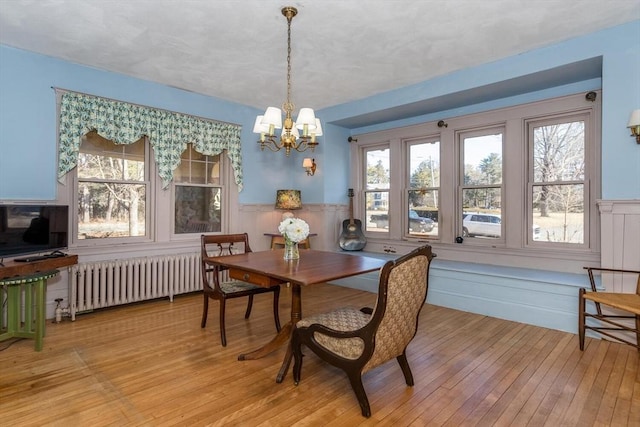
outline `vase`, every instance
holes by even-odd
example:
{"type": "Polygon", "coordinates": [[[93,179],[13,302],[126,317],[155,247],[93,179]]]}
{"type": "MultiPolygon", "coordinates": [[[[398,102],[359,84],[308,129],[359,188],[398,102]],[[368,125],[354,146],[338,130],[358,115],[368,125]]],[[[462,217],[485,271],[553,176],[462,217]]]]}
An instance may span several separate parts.
{"type": "Polygon", "coordinates": [[[294,260],[299,259],[300,255],[299,254],[299,250],[298,243],[285,238],[284,255],[284,259],[287,260],[294,260]]]}

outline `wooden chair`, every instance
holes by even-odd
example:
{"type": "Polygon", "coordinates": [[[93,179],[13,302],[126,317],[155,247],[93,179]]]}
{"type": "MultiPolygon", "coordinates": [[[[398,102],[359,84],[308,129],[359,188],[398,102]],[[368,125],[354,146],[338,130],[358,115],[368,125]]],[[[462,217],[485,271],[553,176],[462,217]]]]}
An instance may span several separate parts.
{"type": "Polygon", "coordinates": [[[378,296],[375,308],[343,308],[328,313],[316,315],[300,320],[294,329],[292,337],[292,348],[294,356],[294,381],[296,385],[300,383],[302,366],[302,353],[301,348],[303,344],[327,362],[345,371],[361,407],[362,415],[369,418],[371,412],[367,396],[362,383],[362,374],[395,358],[399,363],[407,385],[414,386],[414,381],[406,356],[406,348],[417,332],[419,314],[426,300],[430,262],[434,256],[428,244],[394,261],[387,261],[380,274],[378,296]]]}
{"type": "Polygon", "coordinates": [[[226,268],[206,262],[206,258],[245,252],[251,252],[248,239],[248,234],[214,235],[201,235],[201,272],[203,283],[204,301],[201,327],[205,328],[207,320],[209,299],[220,300],[219,325],[222,346],[226,346],[225,318],[225,307],[227,299],[243,297],[249,297],[244,319],[248,319],[251,313],[254,295],[271,292],[273,296],[273,313],[277,331],[281,329],[278,309],[280,286],[275,286],[267,288],[258,286],[245,282],[228,278],[226,268]]]}
{"type": "Polygon", "coordinates": [[[588,272],[591,287],[591,291],[587,292],[583,287],[579,291],[579,336],[580,350],[584,350],[585,330],[590,330],[606,336],[618,341],[636,347],[640,352],[640,271],[617,269],[584,267],[588,272]],[[610,292],[597,292],[593,271],[623,274],[633,274],[637,275],[636,289],[635,293],[610,292]],[[635,333],[636,343],[611,333],[617,331],[626,331],[635,333]],[[629,315],[622,314],[616,315],[603,313],[601,305],[629,313],[629,315]],[[595,304],[596,313],[587,313],[586,304],[587,299],[595,304]],[[587,324],[587,318],[593,318],[608,325],[591,325],[587,324]],[[635,328],[619,321],[635,319],[635,328]]]}

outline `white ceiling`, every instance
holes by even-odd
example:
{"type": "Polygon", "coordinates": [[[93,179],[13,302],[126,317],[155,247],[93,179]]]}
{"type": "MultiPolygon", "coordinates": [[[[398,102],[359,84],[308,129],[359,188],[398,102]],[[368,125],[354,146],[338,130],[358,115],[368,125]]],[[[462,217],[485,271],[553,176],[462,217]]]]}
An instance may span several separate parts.
{"type": "Polygon", "coordinates": [[[318,109],[343,103],[423,81],[461,69],[493,61],[640,18],[640,0],[271,0],[0,0],[0,43],[54,57],[260,108],[281,104],[286,95],[286,20],[280,13],[282,6],[296,6],[299,12],[292,22],[292,100],[298,107],[309,106],[318,109]]]}

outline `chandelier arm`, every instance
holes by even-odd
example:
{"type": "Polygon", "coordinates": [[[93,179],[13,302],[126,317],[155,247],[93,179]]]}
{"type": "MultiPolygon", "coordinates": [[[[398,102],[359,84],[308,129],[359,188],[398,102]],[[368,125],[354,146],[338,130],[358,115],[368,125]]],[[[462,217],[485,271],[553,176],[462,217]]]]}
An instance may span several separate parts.
{"type": "Polygon", "coordinates": [[[277,139],[270,138],[265,141],[265,142],[261,144],[261,148],[265,147],[274,152],[280,151],[284,146],[277,143],[277,139]]]}

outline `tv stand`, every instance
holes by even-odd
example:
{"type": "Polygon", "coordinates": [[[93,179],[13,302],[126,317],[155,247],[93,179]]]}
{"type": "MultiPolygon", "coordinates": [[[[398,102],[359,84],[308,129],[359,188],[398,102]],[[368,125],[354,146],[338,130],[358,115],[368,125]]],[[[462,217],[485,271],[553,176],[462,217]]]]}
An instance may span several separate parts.
{"type": "Polygon", "coordinates": [[[7,319],[6,327],[0,334],[0,341],[15,337],[33,338],[35,342],[35,351],[41,351],[43,346],[43,338],[45,333],[46,301],[45,302],[47,279],[59,274],[57,269],[77,264],[78,256],[74,255],[62,255],[32,262],[23,262],[7,261],[5,265],[0,268],[0,287],[6,290],[6,305],[0,308],[0,316],[7,319]],[[31,304],[26,304],[23,311],[22,294],[31,296],[26,301],[31,300],[34,305],[33,310],[31,304]]]}
{"type": "Polygon", "coordinates": [[[78,263],[78,255],[67,255],[65,256],[52,257],[30,262],[17,262],[15,260],[4,261],[4,266],[0,267],[0,280],[9,277],[30,275],[39,272],[45,272],[55,269],[67,267],[78,263]]]}

